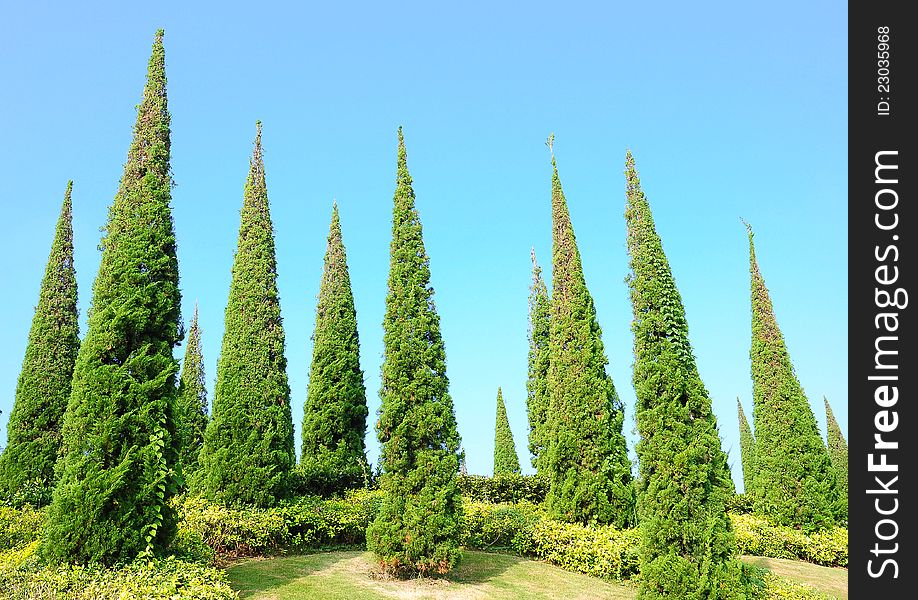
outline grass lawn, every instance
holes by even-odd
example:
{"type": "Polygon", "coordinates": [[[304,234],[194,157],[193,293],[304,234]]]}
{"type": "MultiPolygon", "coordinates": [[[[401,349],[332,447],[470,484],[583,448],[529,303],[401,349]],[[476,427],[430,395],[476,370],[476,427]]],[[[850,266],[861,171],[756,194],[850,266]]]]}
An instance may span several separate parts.
{"type": "MultiPolygon", "coordinates": [[[[253,559],[233,563],[227,570],[232,587],[244,598],[256,600],[334,600],[407,598],[414,600],[492,600],[513,598],[586,600],[590,599],[633,600],[637,590],[632,586],[608,582],[588,576],[569,572],[543,562],[524,559],[516,556],[465,550],[460,566],[444,579],[393,580],[380,574],[370,553],[362,551],[340,551],[267,559],[253,559]]],[[[776,574],[810,586],[830,596],[847,600],[847,570],[820,566],[805,562],[783,559],[743,556],[745,562],[768,569],[776,574]]]]}
{"type": "Polygon", "coordinates": [[[742,560],[753,565],[768,569],[775,574],[809,586],[827,595],[845,600],[848,598],[848,573],[846,569],[821,566],[806,562],[784,559],[747,556],[741,556],[742,560]]]}
{"type": "Polygon", "coordinates": [[[625,585],[609,583],[589,576],[569,572],[542,562],[527,560],[515,556],[466,550],[459,567],[445,579],[420,579],[401,581],[385,578],[378,573],[371,553],[361,551],[340,551],[271,559],[256,559],[235,563],[226,570],[233,588],[239,591],[241,598],[271,600],[297,599],[336,600],[408,598],[414,600],[474,600],[519,598],[548,600],[558,598],[586,600],[590,599],[631,600],[636,596],[636,589],[625,585]]]}

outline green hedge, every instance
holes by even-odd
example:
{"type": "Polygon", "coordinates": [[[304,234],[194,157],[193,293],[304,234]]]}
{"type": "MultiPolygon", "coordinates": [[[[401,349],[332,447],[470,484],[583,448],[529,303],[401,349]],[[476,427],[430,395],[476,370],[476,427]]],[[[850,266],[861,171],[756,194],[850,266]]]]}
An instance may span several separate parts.
{"type": "Polygon", "coordinates": [[[202,541],[219,555],[233,557],[272,554],[287,550],[364,543],[365,530],[381,502],[381,491],[357,490],[348,493],[344,498],[323,500],[317,497],[304,497],[284,506],[266,509],[249,508],[243,509],[227,508],[200,498],[186,498],[179,507],[179,531],[189,530],[201,536],[202,541]]]}
{"type": "Polygon", "coordinates": [[[541,559],[566,569],[603,578],[621,580],[635,575],[638,570],[638,531],[633,529],[620,530],[610,526],[589,527],[555,521],[547,517],[543,509],[530,503],[505,504],[465,501],[463,505],[463,523],[462,542],[469,547],[479,549],[509,549],[518,554],[541,559]]]}
{"type": "Polygon", "coordinates": [[[53,567],[41,566],[34,554],[38,544],[37,540],[21,548],[0,553],[0,598],[11,600],[100,600],[145,599],[202,600],[233,600],[239,597],[228,584],[225,573],[221,570],[194,562],[183,561],[173,557],[149,562],[139,561],[117,568],[67,566],[53,567]]]}
{"type": "Polygon", "coordinates": [[[35,509],[29,506],[17,509],[4,506],[0,506],[0,552],[21,546],[39,538],[44,520],[44,511],[35,509]]]}
{"type": "Polygon", "coordinates": [[[492,477],[473,475],[458,475],[458,486],[464,499],[483,502],[500,503],[513,503],[522,502],[541,503],[545,498],[548,488],[547,480],[536,475],[505,474],[492,477]]]}
{"type": "Polygon", "coordinates": [[[825,530],[809,535],[790,527],[775,525],[760,517],[749,514],[731,516],[736,536],[738,549],[741,554],[780,558],[798,559],[826,566],[837,566],[846,567],[848,563],[848,530],[840,527],[825,530]]]}

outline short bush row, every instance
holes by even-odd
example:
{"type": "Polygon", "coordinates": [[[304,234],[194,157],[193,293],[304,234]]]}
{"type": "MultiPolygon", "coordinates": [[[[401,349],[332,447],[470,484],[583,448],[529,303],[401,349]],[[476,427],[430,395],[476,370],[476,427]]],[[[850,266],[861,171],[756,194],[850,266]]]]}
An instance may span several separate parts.
{"type": "Polygon", "coordinates": [[[234,557],[271,554],[290,549],[300,549],[363,543],[367,526],[375,514],[381,501],[381,492],[369,490],[354,490],[341,499],[323,499],[316,497],[304,497],[283,506],[268,509],[246,508],[229,508],[198,498],[185,498],[179,509],[180,516],[179,529],[180,533],[186,530],[199,535],[205,544],[221,556],[234,557]]]}
{"type": "Polygon", "coordinates": [[[44,511],[27,506],[18,509],[0,505],[0,553],[19,547],[39,538],[44,519],[44,511]]]}
{"type": "Polygon", "coordinates": [[[469,547],[481,549],[509,549],[520,555],[539,558],[568,570],[608,579],[622,580],[638,573],[638,552],[639,532],[634,529],[619,530],[611,526],[588,527],[576,524],[562,523],[548,518],[542,509],[530,503],[500,504],[466,501],[463,508],[463,543],[469,547]]]}
{"type": "Polygon", "coordinates": [[[179,598],[186,600],[235,600],[238,596],[228,583],[224,572],[217,568],[172,557],[153,561],[139,561],[117,568],[66,566],[52,567],[39,565],[34,554],[38,544],[37,540],[19,548],[0,553],[0,598],[16,600],[105,600],[179,598]]]}
{"type": "Polygon", "coordinates": [[[749,514],[731,516],[736,536],[738,550],[742,554],[780,558],[798,559],[826,566],[837,566],[846,567],[848,563],[848,529],[837,527],[810,534],[806,534],[791,527],[775,525],[760,517],[749,514]]]}
{"type": "MultiPolygon", "coordinates": [[[[373,520],[383,497],[379,490],[355,490],[338,499],[305,498],[271,509],[232,509],[189,496],[180,501],[180,528],[172,547],[174,557],[107,570],[75,567],[41,568],[33,556],[42,525],[43,512],[26,507],[21,510],[0,507],[0,598],[114,598],[123,597],[234,598],[221,571],[211,567],[215,554],[225,558],[274,554],[288,550],[364,544],[367,525],[373,520]]],[[[532,502],[496,503],[466,499],[463,503],[462,542],[468,548],[505,551],[550,562],[565,569],[608,579],[622,580],[638,575],[639,532],[635,529],[620,530],[610,526],[590,527],[551,520],[540,506],[532,502]]],[[[847,530],[839,528],[808,535],[792,528],[773,525],[751,514],[733,514],[732,519],[740,552],[744,554],[805,560],[828,566],[847,566],[847,530]]],[[[807,588],[763,572],[753,578],[761,582],[761,598],[784,600],[806,600],[822,597],[807,588]]]]}

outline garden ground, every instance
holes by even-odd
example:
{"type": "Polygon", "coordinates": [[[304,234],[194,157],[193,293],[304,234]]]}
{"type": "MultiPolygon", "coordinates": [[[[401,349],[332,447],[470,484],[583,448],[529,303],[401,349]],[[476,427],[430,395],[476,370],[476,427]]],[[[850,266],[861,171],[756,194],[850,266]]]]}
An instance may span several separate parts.
{"type": "MultiPolygon", "coordinates": [[[[520,598],[549,600],[554,598],[630,600],[636,597],[636,587],[569,572],[543,562],[524,559],[517,556],[465,550],[461,564],[445,579],[392,580],[378,572],[371,553],[360,551],[339,551],[269,559],[253,559],[236,562],[226,570],[233,588],[239,591],[241,598],[256,600],[283,600],[287,599],[332,600],[409,598],[413,600],[474,600],[520,598]]],[[[777,574],[808,585],[833,597],[847,600],[847,573],[846,569],[823,567],[800,561],[754,557],[743,557],[747,562],[771,570],[777,574]]]]}

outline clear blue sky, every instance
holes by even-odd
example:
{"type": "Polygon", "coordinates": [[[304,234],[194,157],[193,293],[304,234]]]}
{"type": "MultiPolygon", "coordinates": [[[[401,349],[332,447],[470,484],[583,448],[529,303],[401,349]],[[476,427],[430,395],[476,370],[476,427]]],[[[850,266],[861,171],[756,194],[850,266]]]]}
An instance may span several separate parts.
{"type": "Polygon", "coordinates": [[[368,444],[371,461],[379,455],[375,431],[395,166],[396,127],[403,124],[443,328],[451,387],[470,472],[491,472],[496,389],[502,386],[519,455],[529,472],[525,394],[530,246],[550,266],[550,162],[544,140],[551,131],[590,290],[595,298],[612,376],[625,405],[629,447],[634,448],[631,312],[626,284],[623,161],[626,147],[632,149],[687,311],[691,338],[736,476],[740,473],[736,396],[751,414],[749,280],[744,217],[755,226],[759,260],[795,365],[824,432],[823,394],[847,433],[847,14],[837,1],[761,3],[526,3],[526,9],[474,2],[451,4],[292,3],[280,9],[264,3],[122,3],[62,6],[48,2],[16,3],[5,8],[0,48],[0,205],[0,276],[5,324],[0,330],[0,421],[4,431],[66,180],[74,179],[75,242],[82,332],[99,257],[96,245],[125,160],[154,32],[164,27],[173,136],[174,206],[185,318],[199,300],[209,390],[213,388],[243,189],[257,119],[262,119],[269,194],[276,231],[280,288],[297,444],[311,351],[310,338],[332,200],[337,197],[354,287],[371,416],[368,444]]]}

